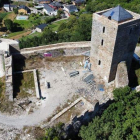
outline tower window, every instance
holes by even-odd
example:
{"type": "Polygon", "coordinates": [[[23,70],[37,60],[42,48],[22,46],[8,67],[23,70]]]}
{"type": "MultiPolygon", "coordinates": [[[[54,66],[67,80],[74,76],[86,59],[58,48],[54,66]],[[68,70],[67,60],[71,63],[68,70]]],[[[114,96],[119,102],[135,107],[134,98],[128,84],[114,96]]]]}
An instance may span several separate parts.
{"type": "Polygon", "coordinates": [[[130,35],[132,32],[132,27],[129,32],[130,35]]]}
{"type": "Polygon", "coordinates": [[[111,20],[111,16],[109,16],[108,19],[111,20]]]}
{"type": "Polygon", "coordinates": [[[101,61],[99,59],[98,64],[99,65],[101,65],[101,61]]]}
{"type": "Polygon", "coordinates": [[[103,44],[104,40],[102,39],[101,44],[103,47],[103,44]]]}
{"type": "Polygon", "coordinates": [[[103,33],[105,33],[105,27],[103,27],[103,33]]]}

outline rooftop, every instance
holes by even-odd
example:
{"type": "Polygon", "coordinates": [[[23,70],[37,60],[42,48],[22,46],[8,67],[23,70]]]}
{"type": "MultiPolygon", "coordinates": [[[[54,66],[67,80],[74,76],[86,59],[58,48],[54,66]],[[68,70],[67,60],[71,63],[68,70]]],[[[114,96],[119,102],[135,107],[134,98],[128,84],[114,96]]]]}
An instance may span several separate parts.
{"type": "Polygon", "coordinates": [[[77,8],[75,5],[67,5],[65,6],[68,10],[69,9],[70,12],[73,12],[78,9],[77,8]]]}
{"type": "Polygon", "coordinates": [[[47,4],[44,4],[44,9],[45,9],[50,12],[53,12],[55,10],[47,4]]]}
{"type": "Polygon", "coordinates": [[[130,13],[120,6],[116,6],[118,7],[112,8],[112,9],[108,11],[103,13],[102,15],[110,19],[112,19],[118,22],[120,22],[132,19],[133,17],[130,13]]]}
{"type": "Polygon", "coordinates": [[[36,27],[39,28],[42,30],[48,25],[46,24],[41,24],[36,27]]]}
{"type": "Polygon", "coordinates": [[[30,11],[30,10],[27,6],[23,5],[22,5],[18,7],[20,8],[18,9],[24,9],[28,11],[30,11]]]}
{"type": "Polygon", "coordinates": [[[78,3],[76,4],[83,3],[85,2],[85,0],[75,0],[72,2],[78,3]]]}
{"type": "Polygon", "coordinates": [[[4,4],[4,7],[9,7],[11,5],[7,4],[4,4]]]}
{"type": "Polygon", "coordinates": [[[54,1],[51,3],[49,4],[55,7],[61,7],[62,5],[62,4],[56,1],[54,1]]]}

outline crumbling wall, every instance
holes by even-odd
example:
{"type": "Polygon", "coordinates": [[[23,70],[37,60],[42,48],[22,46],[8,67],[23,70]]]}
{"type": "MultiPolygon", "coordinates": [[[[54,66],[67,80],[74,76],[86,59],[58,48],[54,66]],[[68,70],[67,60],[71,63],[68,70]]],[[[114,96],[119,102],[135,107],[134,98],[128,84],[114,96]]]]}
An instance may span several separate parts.
{"type": "Polygon", "coordinates": [[[123,61],[118,64],[116,76],[115,80],[115,84],[116,88],[124,87],[128,85],[129,82],[128,77],[127,68],[126,63],[127,62],[123,61]]]}
{"type": "Polygon", "coordinates": [[[5,73],[6,77],[6,90],[5,94],[7,97],[9,101],[13,101],[13,82],[12,67],[12,56],[7,56],[6,53],[4,58],[5,60],[5,71],[6,75],[5,73]]]}
{"type": "Polygon", "coordinates": [[[0,52],[0,77],[3,77],[5,75],[4,64],[4,57],[2,52],[0,52]]]}

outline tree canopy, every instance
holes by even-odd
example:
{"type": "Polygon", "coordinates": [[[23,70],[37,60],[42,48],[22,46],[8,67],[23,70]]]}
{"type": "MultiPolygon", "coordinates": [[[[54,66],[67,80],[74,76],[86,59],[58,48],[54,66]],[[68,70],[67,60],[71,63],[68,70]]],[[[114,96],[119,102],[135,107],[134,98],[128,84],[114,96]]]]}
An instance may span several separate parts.
{"type": "Polygon", "coordinates": [[[11,31],[12,31],[13,27],[13,21],[11,19],[7,19],[3,21],[5,22],[4,23],[7,29],[11,31]]]}
{"type": "Polygon", "coordinates": [[[101,140],[105,139],[112,140],[127,139],[125,140],[132,139],[139,140],[140,138],[140,92],[132,91],[131,92],[129,87],[124,87],[126,88],[122,88],[114,90],[114,103],[110,104],[108,108],[105,110],[101,116],[98,116],[92,120],[94,121],[90,123],[89,124],[88,126],[84,126],[81,128],[80,135],[84,140],[101,140]]]}
{"type": "Polygon", "coordinates": [[[88,0],[86,7],[86,10],[91,13],[93,13],[97,11],[104,10],[115,6],[120,5],[124,8],[132,11],[138,13],[140,13],[140,1],[138,0],[88,0]]]}

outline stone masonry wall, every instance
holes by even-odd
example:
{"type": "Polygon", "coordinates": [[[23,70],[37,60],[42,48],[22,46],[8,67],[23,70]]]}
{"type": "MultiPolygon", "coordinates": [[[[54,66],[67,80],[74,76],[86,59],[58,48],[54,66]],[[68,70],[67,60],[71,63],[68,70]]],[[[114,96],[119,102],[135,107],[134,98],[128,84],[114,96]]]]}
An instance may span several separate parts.
{"type": "Polygon", "coordinates": [[[16,53],[14,54],[13,52],[14,58],[18,58],[23,57],[27,58],[32,55],[39,54],[43,55],[43,54],[48,52],[52,54],[52,57],[65,56],[81,55],[86,52],[90,50],[90,42],[86,41],[88,42],[78,42],[72,43],[74,42],[70,43],[62,43],[54,44],[50,45],[31,48],[21,50],[21,52],[20,53],[16,53]],[[18,55],[19,54],[21,55],[18,55]]]}
{"type": "Polygon", "coordinates": [[[116,69],[117,71],[117,65],[122,61],[126,61],[127,69],[129,71],[131,64],[131,63],[135,49],[136,45],[137,44],[140,33],[140,18],[139,20],[135,20],[135,21],[120,25],[119,25],[118,29],[118,33],[117,33],[115,46],[113,55],[112,64],[110,72],[109,81],[111,81],[115,79],[116,69]]]}
{"type": "Polygon", "coordinates": [[[108,79],[109,78],[109,74],[111,65],[111,62],[113,54],[114,47],[116,39],[116,35],[117,33],[118,27],[116,22],[111,22],[106,18],[99,15],[95,13],[93,15],[92,31],[91,44],[91,52],[90,56],[92,67],[93,73],[94,75],[98,75],[100,76],[104,79],[108,79]]]}
{"type": "Polygon", "coordinates": [[[134,51],[137,43],[140,31],[140,16],[138,16],[134,13],[130,13],[134,15],[134,19],[130,20],[120,23],[115,22],[117,21],[110,20],[99,13],[94,13],[93,16],[92,30],[91,47],[91,54],[90,58],[91,58],[92,69],[94,74],[97,75],[102,78],[107,82],[112,82],[115,78],[118,64],[122,61],[126,61],[126,63],[128,70],[129,70],[133,56],[134,51]]]}

